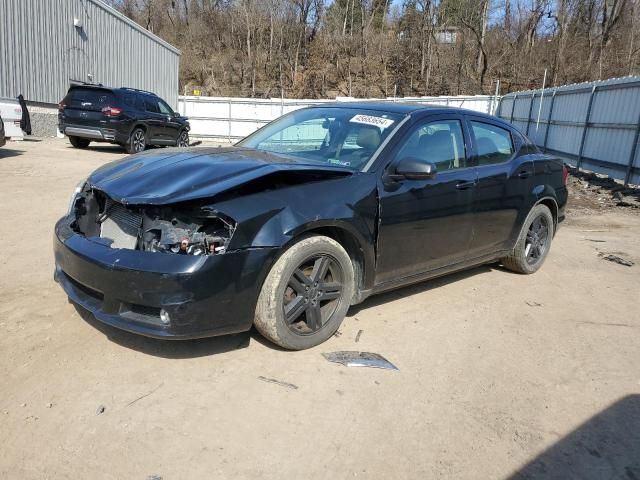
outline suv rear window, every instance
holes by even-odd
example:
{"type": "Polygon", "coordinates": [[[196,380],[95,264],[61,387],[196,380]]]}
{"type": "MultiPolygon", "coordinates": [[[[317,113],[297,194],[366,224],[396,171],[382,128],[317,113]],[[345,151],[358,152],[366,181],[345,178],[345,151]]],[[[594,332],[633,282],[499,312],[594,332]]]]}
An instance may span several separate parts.
{"type": "Polygon", "coordinates": [[[112,106],[115,102],[115,98],[112,92],[107,90],[83,88],[75,88],[70,91],[65,99],[65,103],[68,107],[77,109],[95,111],[100,111],[103,107],[112,106]]]}

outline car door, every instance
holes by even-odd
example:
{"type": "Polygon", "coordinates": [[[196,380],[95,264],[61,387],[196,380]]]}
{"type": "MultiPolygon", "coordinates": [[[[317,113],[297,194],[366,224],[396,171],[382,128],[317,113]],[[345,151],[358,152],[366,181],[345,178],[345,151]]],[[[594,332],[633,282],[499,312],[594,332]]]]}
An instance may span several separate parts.
{"type": "Polygon", "coordinates": [[[463,117],[455,114],[431,116],[415,122],[389,155],[389,162],[379,181],[380,220],[379,221],[376,282],[379,284],[411,276],[459,262],[466,257],[472,233],[472,197],[477,178],[475,168],[468,165],[469,138],[464,126],[463,117]],[[410,158],[420,161],[435,164],[437,172],[434,178],[421,180],[391,179],[395,165],[404,158],[410,158]]]}
{"type": "Polygon", "coordinates": [[[174,143],[177,141],[179,133],[182,127],[182,123],[178,122],[174,111],[170,108],[168,104],[161,99],[157,99],[158,107],[161,114],[164,115],[165,120],[164,129],[164,139],[168,142],[174,143]]]}
{"type": "Polygon", "coordinates": [[[166,138],[165,129],[166,118],[165,115],[161,114],[159,108],[158,103],[156,98],[149,95],[144,95],[145,109],[145,123],[147,124],[148,132],[148,137],[147,142],[156,143],[165,143],[166,138]]]}
{"type": "Polygon", "coordinates": [[[472,138],[474,158],[478,173],[478,184],[474,191],[473,207],[474,219],[473,236],[469,251],[472,256],[483,256],[509,247],[518,227],[526,215],[526,208],[531,189],[533,170],[533,164],[527,148],[520,148],[523,144],[522,137],[507,126],[484,117],[467,116],[468,128],[472,138]]]}

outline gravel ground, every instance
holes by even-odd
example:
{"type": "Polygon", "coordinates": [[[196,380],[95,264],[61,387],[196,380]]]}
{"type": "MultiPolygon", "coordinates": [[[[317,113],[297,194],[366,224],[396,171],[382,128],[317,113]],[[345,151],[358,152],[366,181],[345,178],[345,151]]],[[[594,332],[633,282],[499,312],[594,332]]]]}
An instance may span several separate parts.
{"type": "Polygon", "coordinates": [[[73,307],[53,280],[52,227],[65,208],[74,185],[100,164],[120,158],[124,152],[108,145],[79,152],[60,139],[11,143],[0,149],[0,236],[3,240],[0,286],[0,479],[51,479],[346,478],[486,479],[519,478],[640,479],[640,317],[638,310],[640,271],[640,210],[597,200],[613,195],[608,191],[586,195],[593,188],[570,182],[573,195],[569,218],[558,232],[545,266],[534,276],[515,275],[495,266],[486,266],[372,298],[350,311],[338,335],[316,349],[290,353],[273,348],[254,333],[187,342],[159,342],[103,327],[73,307]],[[343,367],[326,361],[321,354],[338,350],[361,350],[381,353],[398,367],[398,371],[343,367]],[[636,263],[631,268],[605,260],[601,254],[613,254],[636,263]]]}

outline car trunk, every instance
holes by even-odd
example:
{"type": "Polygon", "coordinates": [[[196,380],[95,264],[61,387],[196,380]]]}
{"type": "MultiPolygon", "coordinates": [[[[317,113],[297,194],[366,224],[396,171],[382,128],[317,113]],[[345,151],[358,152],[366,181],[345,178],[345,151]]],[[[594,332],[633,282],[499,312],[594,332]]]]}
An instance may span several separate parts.
{"type": "Polygon", "coordinates": [[[105,107],[115,106],[116,101],[115,97],[111,91],[103,89],[91,88],[73,88],[67,95],[62,102],[63,114],[63,118],[66,123],[98,128],[104,125],[106,117],[102,111],[105,107]]]}

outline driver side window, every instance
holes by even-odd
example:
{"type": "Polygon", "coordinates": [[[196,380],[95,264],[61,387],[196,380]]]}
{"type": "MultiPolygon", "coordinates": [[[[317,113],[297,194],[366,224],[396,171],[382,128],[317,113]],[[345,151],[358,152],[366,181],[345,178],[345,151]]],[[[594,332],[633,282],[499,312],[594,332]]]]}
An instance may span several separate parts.
{"type": "Polygon", "coordinates": [[[431,122],[416,126],[406,142],[399,151],[398,158],[412,157],[435,164],[438,172],[466,167],[465,145],[461,122],[457,120],[443,120],[431,122]]]}
{"type": "Polygon", "coordinates": [[[167,115],[173,116],[174,114],[173,110],[163,101],[162,100],[158,100],[158,106],[160,113],[167,115]]]}

